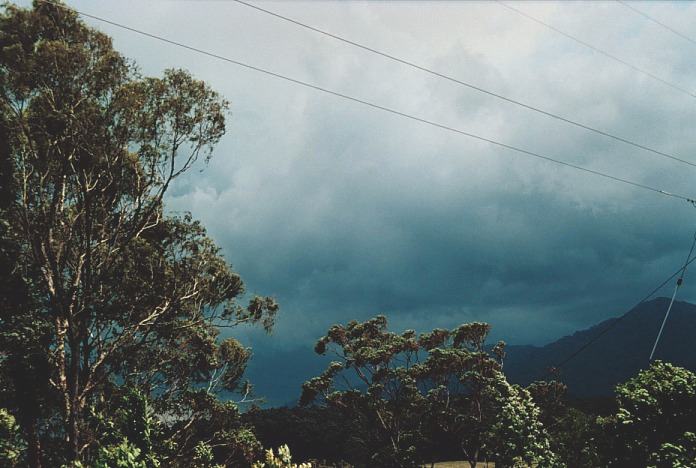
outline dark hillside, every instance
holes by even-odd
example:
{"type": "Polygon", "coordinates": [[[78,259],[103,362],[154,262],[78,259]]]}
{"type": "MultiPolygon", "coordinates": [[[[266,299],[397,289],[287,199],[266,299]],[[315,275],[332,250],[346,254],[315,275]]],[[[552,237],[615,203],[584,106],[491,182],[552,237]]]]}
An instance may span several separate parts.
{"type": "MultiPolygon", "coordinates": [[[[594,343],[565,365],[561,371],[561,378],[569,387],[571,394],[580,397],[610,395],[614,386],[634,375],[640,369],[646,367],[652,346],[669,302],[669,298],[658,298],[642,304],[628,312],[621,321],[594,343]]],[[[618,319],[612,318],[585,330],[579,331],[542,347],[530,346],[509,346],[505,366],[506,372],[511,381],[524,384],[544,377],[546,369],[557,364],[618,319]]],[[[692,347],[696,337],[696,306],[686,302],[675,302],[656,353],[655,358],[694,370],[696,366],[696,355],[692,347]]]]}

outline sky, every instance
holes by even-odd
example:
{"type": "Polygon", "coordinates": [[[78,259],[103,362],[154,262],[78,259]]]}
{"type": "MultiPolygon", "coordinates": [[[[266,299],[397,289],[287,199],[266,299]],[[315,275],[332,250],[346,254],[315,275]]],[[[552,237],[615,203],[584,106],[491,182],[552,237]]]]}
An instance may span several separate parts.
{"type": "MultiPolygon", "coordinates": [[[[158,76],[167,68],[186,68],[232,102],[227,131],[208,165],[201,165],[177,181],[166,200],[170,210],[189,211],[204,223],[252,294],[273,295],[282,307],[272,336],[255,329],[238,329],[233,334],[254,349],[250,377],[257,382],[257,392],[276,404],[323,364],[312,356],[313,343],[333,324],[385,314],[394,330],[451,327],[473,320],[492,323],[494,338],[517,344],[543,344],[624,312],[683,264],[696,228],[696,209],[685,202],[529,157],[463,136],[273,78],[92,20],[85,20],[113,37],[115,47],[138,64],[144,74],[158,76]],[[287,369],[279,384],[268,367],[287,369]]],[[[696,99],[577,43],[494,2],[330,2],[265,1],[260,6],[500,94],[695,162],[696,99]]],[[[696,198],[695,169],[510,104],[293,25],[233,1],[84,1],[67,1],[80,10],[358,98],[571,163],[696,198]]],[[[696,46],[616,2],[514,2],[515,7],[682,88],[696,90],[696,46]]],[[[678,31],[696,31],[696,3],[648,2],[634,5],[678,31]]],[[[696,289],[687,278],[679,299],[696,301],[696,289]]],[[[671,295],[671,284],[658,295],[671,295]]]]}

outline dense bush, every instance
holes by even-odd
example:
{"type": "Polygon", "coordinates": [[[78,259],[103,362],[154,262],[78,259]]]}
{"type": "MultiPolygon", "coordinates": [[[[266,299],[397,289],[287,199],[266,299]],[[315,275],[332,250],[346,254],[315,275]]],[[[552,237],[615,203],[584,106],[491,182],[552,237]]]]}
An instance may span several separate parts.
{"type": "Polygon", "coordinates": [[[696,374],[687,370],[668,363],[654,361],[649,367],[616,388],[617,412],[611,416],[600,418],[603,436],[601,447],[604,460],[608,466],[694,466],[694,432],[696,432],[696,374]]]}

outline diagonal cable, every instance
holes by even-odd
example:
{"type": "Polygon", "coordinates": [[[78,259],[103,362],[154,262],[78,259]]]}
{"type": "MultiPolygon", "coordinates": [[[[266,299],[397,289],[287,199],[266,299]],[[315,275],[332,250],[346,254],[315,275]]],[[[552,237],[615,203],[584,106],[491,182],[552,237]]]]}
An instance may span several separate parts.
{"type": "Polygon", "coordinates": [[[629,3],[623,0],[616,0],[618,3],[631,10],[635,13],[656,24],[667,30],[672,33],[688,41],[695,45],[696,45],[696,40],[695,40],[688,36],[675,29],[661,21],[649,15],[643,11],[633,6],[629,3]]]}
{"type": "Polygon", "coordinates": [[[577,37],[563,31],[558,28],[511,5],[500,0],[495,0],[502,6],[563,36],[591,50],[623,65],[635,71],[691,97],[696,98],[696,94],[689,90],[665,79],[647,70],[640,68],[625,60],[585,41],[577,37]]]}
{"type": "Polygon", "coordinates": [[[451,82],[535,112],[583,129],[663,157],[695,167],[696,163],[680,158],[672,154],[661,151],[608,132],[560,115],[503,95],[486,89],[476,85],[453,77],[416,63],[379,50],[321,29],[242,0],[231,0],[237,3],[320,34],[389,59],[451,82]]]}

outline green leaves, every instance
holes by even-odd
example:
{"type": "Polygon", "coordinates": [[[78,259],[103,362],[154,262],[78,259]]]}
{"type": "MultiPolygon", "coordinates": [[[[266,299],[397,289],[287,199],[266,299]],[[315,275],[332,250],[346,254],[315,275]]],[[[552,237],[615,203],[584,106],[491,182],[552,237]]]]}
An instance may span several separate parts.
{"type": "Polygon", "coordinates": [[[362,323],[352,321],[345,325],[335,325],[316,343],[315,350],[318,354],[334,353],[340,360],[330,364],[325,372],[304,384],[300,404],[318,403],[339,408],[351,424],[359,427],[357,436],[369,457],[355,462],[384,466],[415,466],[426,461],[430,447],[436,440],[453,440],[463,451],[463,455],[471,462],[494,458],[502,464],[522,462],[553,466],[556,459],[549,447],[548,438],[539,419],[539,411],[526,390],[508,384],[501,371],[505,343],[496,344],[493,357],[485,351],[485,341],[491,326],[481,323],[464,324],[452,330],[437,329],[419,336],[412,329],[400,334],[387,331],[386,317],[380,316],[362,323]]]}
{"type": "Polygon", "coordinates": [[[654,466],[673,466],[656,460],[678,459],[685,460],[693,455],[693,448],[689,433],[693,431],[696,414],[696,375],[688,370],[656,360],[647,369],[643,370],[635,377],[616,387],[616,396],[618,411],[612,416],[598,419],[607,437],[603,446],[604,455],[611,466],[624,466],[627,462],[635,466],[646,466],[650,463],[658,463],[654,466]]]}
{"type": "Polygon", "coordinates": [[[5,408],[0,408],[0,466],[12,467],[19,466],[26,449],[26,442],[22,439],[20,429],[16,422],[15,418],[5,408]]]}
{"type": "Polygon", "coordinates": [[[453,341],[453,347],[458,348],[465,347],[474,351],[483,351],[483,346],[491,328],[489,324],[478,322],[472,322],[474,323],[463,324],[452,331],[453,341]]]}
{"type": "Polygon", "coordinates": [[[142,459],[140,449],[131,444],[127,439],[123,439],[118,445],[100,447],[98,456],[95,462],[95,468],[152,468],[142,459]]]}
{"type": "Polygon", "coordinates": [[[685,432],[681,437],[671,442],[664,442],[657,451],[651,454],[648,466],[650,468],[659,468],[663,467],[678,468],[687,468],[696,466],[696,434],[693,432],[685,432]]]}
{"type": "Polygon", "coordinates": [[[298,464],[292,463],[292,459],[289,448],[286,444],[278,448],[277,455],[270,449],[266,451],[264,460],[253,464],[251,468],[311,468],[311,464],[307,463],[298,464]]]}

